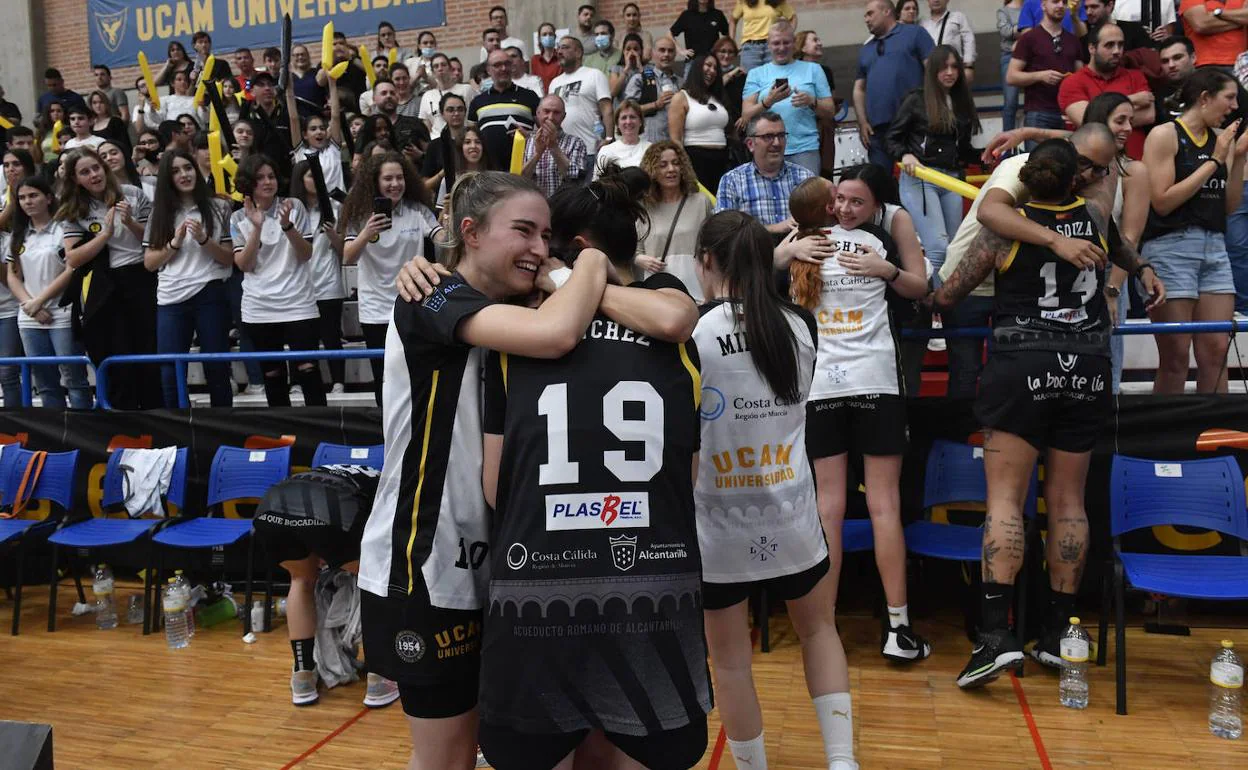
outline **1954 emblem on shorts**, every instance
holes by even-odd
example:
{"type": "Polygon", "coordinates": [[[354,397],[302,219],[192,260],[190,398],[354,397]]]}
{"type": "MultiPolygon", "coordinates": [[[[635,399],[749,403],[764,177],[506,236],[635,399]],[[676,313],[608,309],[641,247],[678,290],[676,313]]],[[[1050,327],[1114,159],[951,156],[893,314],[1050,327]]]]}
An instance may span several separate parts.
{"type": "Polygon", "coordinates": [[[609,537],[609,543],[613,563],[616,568],[622,571],[628,571],[636,562],[636,548],[638,540],[638,536],[621,535],[617,537],[609,537]]]}
{"type": "Polygon", "coordinates": [[[419,661],[424,655],[426,648],[423,638],[415,632],[408,630],[402,630],[395,636],[395,652],[405,663],[413,663],[419,661]]]}

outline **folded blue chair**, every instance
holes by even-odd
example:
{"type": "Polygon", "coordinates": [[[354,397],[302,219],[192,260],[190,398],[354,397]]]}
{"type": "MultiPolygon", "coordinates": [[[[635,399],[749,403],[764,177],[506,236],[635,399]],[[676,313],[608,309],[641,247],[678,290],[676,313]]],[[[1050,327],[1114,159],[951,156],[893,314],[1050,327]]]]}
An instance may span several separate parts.
{"type": "MultiPolygon", "coordinates": [[[[51,533],[72,512],[74,481],[78,450],[58,453],[46,452],[44,462],[31,490],[24,490],[23,497],[29,501],[46,500],[57,504],[60,510],[43,521],[14,518],[0,520],[0,545],[10,545],[16,548],[15,571],[14,613],[11,629],[12,636],[19,634],[23,580],[23,565],[24,551],[35,537],[51,533]]],[[[37,452],[8,444],[0,455],[0,496],[7,507],[15,501],[26,472],[36,466],[31,463],[37,452]]],[[[75,572],[75,581],[80,601],[85,602],[85,593],[75,572]]],[[[55,562],[52,568],[52,582],[57,580],[55,562]]]]}
{"type": "MultiPolygon", "coordinates": [[[[53,545],[52,558],[54,569],[58,562],[58,546],[84,550],[121,546],[148,538],[169,513],[167,508],[160,512],[159,518],[96,518],[87,513],[85,518],[67,518],[48,539],[53,545]]],[[[122,506],[125,500],[125,471],[121,464],[124,450],[114,450],[109,455],[103,483],[102,505],[106,511],[122,506]]],[[[177,448],[168,492],[163,502],[176,506],[180,512],[184,508],[188,457],[188,448],[177,448]]],[[[153,587],[151,570],[145,570],[143,601],[144,617],[144,634],[150,633],[150,610],[153,601],[150,595],[153,587]]],[[[55,631],[58,580],[52,580],[50,590],[48,631],[55,631]]],[[[151,543],[149,538],[149,553],[146,563],[151,564],[151,543]]]]}
{"type": "MultiPolygon", "coordinates": [[[[224,548],[248,539],[245,599],[247,608],[251,606],[253,585],[254,539],[251,519],[228,519],[211,515],[214,510],[222,511],[223,503],[243,499],[262,498],[269,488],[290,475],[290,446],[261,450],[223,446],[218,448],[210,469],[206,504],[207,516],[181,516],[160,529],[152,538],[153,544],[167,548],[191,550],[224,548]]],[[[156,592],[160,590],[160,580],[163,570],[163,551],[157,547],[156,592]]],[[[250,612],[244,612],[245,633],[251,631],[250,612]]],[[[266,592],[271,594],[271,579],[266,592]]]]}
{"type": "Polygon", "coordinates": [[[1178,525],[1216,531],[1239,539],[1241,544],[1248,543],[1248,511],[1245,504],[1244,477],[1232,456],[1186,461],[1159,461],[1114,455],[1110,477],[1110,513],[1114,552],[1111,570],[1106,569],[1099,637],[1098,664],[1103,665],[1110,593],[1109,583],[1112,579],[1115,604],[1116,708],[1118,715],[1127,714],[1125,592],[1127,588],[1173,596],[1217,600],[1240,600],[1248,598],[1248,556],[1151,554],[1123,551],[1121,536],[1134,531],[1155,526],[1178,525]]]}
{"type": "Polygon", "coordinates": [[[322,442],[317,447],[312,462],[312,467],[335,464],[366,466],[378,470],[382,470],[384,451],[384,445],[380,444],[365,446],[358,446],[335,444],[327,442],[322,442]]]}

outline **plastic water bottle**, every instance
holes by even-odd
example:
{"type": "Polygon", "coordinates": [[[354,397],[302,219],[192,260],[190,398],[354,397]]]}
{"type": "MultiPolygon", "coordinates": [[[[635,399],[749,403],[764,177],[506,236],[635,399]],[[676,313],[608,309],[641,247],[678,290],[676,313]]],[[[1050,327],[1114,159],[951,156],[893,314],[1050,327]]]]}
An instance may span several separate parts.
{"type": "Polygon", "coordinates": [[[190,641],[186,610],[187,608],[185,594],[175,583],[175,579],[170,578],[168,584],[164,587],[162,603],[164,614],[166,641],[170,649],[179,649],[187,647],[190,641]]]}
{"type": "Polygon", "coordinates": [[[1080,625],[1080,618],[1071,616],[1070,623],[1060,641],[1060,652],[1062,660],[1062,667],[1059,686],[1059,698],[1062,705],[1069,708],[1084,709],[1088,706],[1088,696],[1087,663],[1089,658],[1090,638],[1087,633],[1080,625]]]}
{"type": "Polygon", "coordinates": [[[1243,663],[1233,649],[1233,643],[1229,640],[1223,640],[1221,649],[1212,661],[1210,674],[1211,688],[1209,719],[1209,731],[1220,738],[1237,739],[1241,737],[1243,730],[1241,712],[1241,699],[1244,677],[1243,663]]]}
{"type": "Polygon", "coordinates": [[[112,629],[117,627],[119,622],[114,600],[114,577],[110,568],[105,564],[99,564],[94,572],[93,592],[95,599],[95,618],[98,629],[112,629]]]}
{"type": "Polygon", "coordinates": [[[253,605],[250,611],[251,628],[253,632],[262,631],[264,623],[264,600],[254,600],[253,605]]]}
{"type": "Polygon", "coordinates": [[[182,570],[175,570],[173,581],[174,584],[182,593],[184,604],[186,608],[188,638],[195,636],[195,623],[192,605],[191,604],[191,587],[189,581],[184,575],[182,570]]]}

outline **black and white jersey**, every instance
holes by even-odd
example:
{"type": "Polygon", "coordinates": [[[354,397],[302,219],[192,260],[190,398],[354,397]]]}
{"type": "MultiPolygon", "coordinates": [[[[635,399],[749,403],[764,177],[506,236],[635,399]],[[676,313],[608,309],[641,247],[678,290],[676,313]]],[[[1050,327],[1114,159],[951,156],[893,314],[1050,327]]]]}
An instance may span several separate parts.
{"type": "Polygon", "coordinates": [[[755,367],[737,304],[715,301],[705,306],[693,336],[702,364],[702,442],[695,496],[697,523],[704,578],[708,583],[725,584],[764,580],[802,572],[823,560],[828,553],[817,509],[814,479],[806,448],[806,401],[815,371],[817,336],[814,318],[803,309],[784,313],[795,340],[801,392],[795,403],[781,401],[755,367]]]}
{"type": "MultiPolygon", "coordinates": [[[[483,721],[528,733],[565,733],[593,727],[634,736],[682,727],[709,711],[712,704],[702,616],[700,563],[694,517],[691,465],[698,448],[698,406],[701,387],[696,349],[689,345],[662,343],[598,315],[578,347],[560,360],[548,361],[493,354],[486,368],[486,431],[504,436],[498,491],[489,599],[483,642],[480,704],[483,721]]],[[[678,286],[678,280],[661,273],[645,281],[648,287],[678,286]]]]}
{"type": "MultiPolygon", "coordinates": [[[[1213,175],[1205,181],[1193,196],[1165,216],[1150,207],[1148,219],[1142,240],[1149,240],[1170,232],[1190,227],[1198,227],[1214,232],[1226,232],[1226,204],[1227,168],[1220,165],[1213,175]]],[[[1178,182],[1194,174],[1197,169],[1212,159],[1216,138],[1212,130],[1206,130],[1203,141],[1198,142],[1186,125],[1177,118],[1174,122],[1178,146],[1173,161],[1174,180],[1178,182]]]]}
{"type": "Polygon", "coordinates": [[[433,295],[420,303],[397,302],[387,332],[384,363],[383,426],[386,459],[373,511],[362,539],[359,587],[381,597],[409,595],[422,579],[433,607],[474,611],[482,607],[488,578],[483,568],[489,527],[481,484],[482,452],[480,373],[483,353],[457,338],[459,324],[494,301],[474,289],[457,273],[442,281],[433,295]]]}
{"type": "Polygon", "coordinates": [[[370,514],[375,498],[380,472],[373,468],[355,465],[324,465],[292,476],[271,487],[257,507],[256,519],[267,518],[287,520],[314,520],[334,527],[345,533],[355,532],[358,536],[370,514]]]}
{"type": "MultiPolygon", "coordinates": [[[[1092,268],[1081,269],[1062,259],[1046,247],[1014,241],[1002,264],[997,268],[993,328],[993,351],[1035,350],[1108,356],[1111,327],[1104,295],[1105,270],[1092,268]]],[[[1109,252],[1117,239],[1115,227],[1110,222],[1110,240],[1105,238],[1083,199],[1077,197],[1061,205],[1029,203],[1018,209],[1023,216],[1065,237],[1086,240],[1109,252]]]]}

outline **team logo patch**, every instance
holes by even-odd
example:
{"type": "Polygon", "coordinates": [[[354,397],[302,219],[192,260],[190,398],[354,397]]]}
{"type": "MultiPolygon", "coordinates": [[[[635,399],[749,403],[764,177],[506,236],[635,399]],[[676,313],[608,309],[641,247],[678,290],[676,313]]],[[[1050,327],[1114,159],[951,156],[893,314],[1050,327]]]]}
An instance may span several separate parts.
{"type": "Polygon", "coordinates": [[[395,650],[400,659],[407,663],[415,663],[422,658],[426,650],[426,644],[421,636],[410,630],[402,630],[395,636],[395,650]]]}
{"type": "Polygon", "coordinates": [[[726,399],[721,391],[714,387],[706,386],[702,390],[700,413],[701,418],[708,421],[713,421],[719,418],[724,412],[726,408],[726,399]]]}
{"type": "Polygon", "coordinates": [[[102,231],[102,227],[101,223],[97,222],[93,222],[88,226],[88,230],[92,233],[97,234],[102,231]]]}
{"type": "Polygon", "coordinates": [[[650,522],[649,499],[647,492],[621,492],[613,493],[546,495],[546,531],[635,528],[648,528],[650,522]]]}
{"type": "Polygon", "coordinates": [[[517,542],[512,544],[507,553],[507,565],[513,570],[519,570],[528,562],[528,549],[522,544],[517,542]]]}
{"type": "Polygon", "coordinates": [[[621,535],[617,537],[608,537],[613,565],[621,571],[626,572],[636,564],[637,536],[621,535]]]}
{"type": "Polygon", "coordinates": [[[125,36],[127,17],[127,8],[113,13],[101,13],[97,12],[93,14],[98,37],[107,49],[111,52],[116,52],[125,36]]]}
{"type": "Polygon", "coordinates": [[[1074,354],[1063,354],[1059,353],[1057,356],[1059,365],[1062,371],[1066,373],[1071,373],[1077,364],[1078,359],[1078,355],[1074,354]]]}

